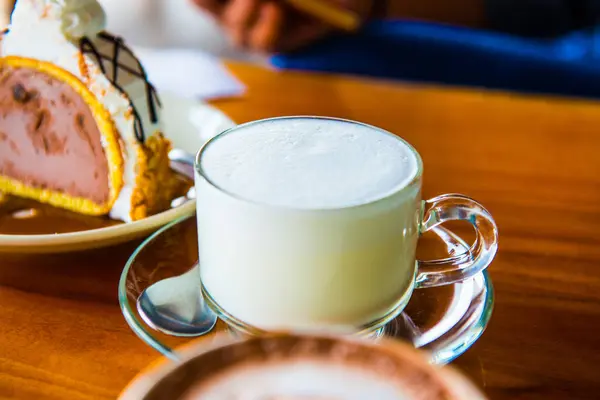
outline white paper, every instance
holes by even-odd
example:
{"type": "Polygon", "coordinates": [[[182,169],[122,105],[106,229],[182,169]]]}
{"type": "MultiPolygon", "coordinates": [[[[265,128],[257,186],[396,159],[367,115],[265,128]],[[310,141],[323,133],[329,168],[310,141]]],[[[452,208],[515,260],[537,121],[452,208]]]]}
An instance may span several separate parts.
{"type": "Polygon", "coordinates": [[[245,90],[245,86],[228,71],[219,58],[201,51],[182,49],[150,49],[137,47],[135,51],[145,68],[150,81],[155,85],[160,92],[168,92],[184,98],[203,99],[212,99],[241,96],[245,90]]]}

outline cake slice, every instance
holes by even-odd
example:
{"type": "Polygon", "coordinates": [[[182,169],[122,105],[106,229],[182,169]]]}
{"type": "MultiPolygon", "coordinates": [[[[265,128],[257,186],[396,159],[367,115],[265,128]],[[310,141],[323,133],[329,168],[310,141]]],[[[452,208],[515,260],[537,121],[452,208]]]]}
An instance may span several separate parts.
{"type": "Polygon", "coordinates": [[[169,167],[168,153],[171,144],[162,134],[160,124],[160,101],[140,62],[122,40],[103,31],[105,23],[104,11],[96,0],[18,0],[8,31],[2,36],[0,64],[0,192],[32,199],[87,215],[109,215],[113,220],[134,221],[168,208],[180,181],[169,167]]]}

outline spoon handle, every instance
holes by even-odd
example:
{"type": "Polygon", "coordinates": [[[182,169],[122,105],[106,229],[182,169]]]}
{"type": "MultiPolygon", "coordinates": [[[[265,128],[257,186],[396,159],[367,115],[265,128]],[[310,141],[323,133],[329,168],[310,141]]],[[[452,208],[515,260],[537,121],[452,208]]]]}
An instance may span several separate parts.
{"type": "Polygon", "coordinates": [[[195,162],[195,157],[191,154],[181,149],[175,148],[169,152],[169,157],[170,161],[186,164],[193,167],[195,162]]]}
{"type": "Polygon", "coordinates": [[[191,179],[194,179],[194,156],[180,149],[175,148],[169,152],[170,165],[173,170],[191,179]]]}

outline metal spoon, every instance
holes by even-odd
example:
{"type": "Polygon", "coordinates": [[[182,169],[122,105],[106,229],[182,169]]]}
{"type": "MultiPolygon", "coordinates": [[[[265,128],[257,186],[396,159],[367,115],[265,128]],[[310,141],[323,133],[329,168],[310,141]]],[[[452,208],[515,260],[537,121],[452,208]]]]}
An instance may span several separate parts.
{"type": "Polygon", "coordinates": [[[170,151],[168,155],[171,163],[171,168],[180,173],[194,180],[194,167],[195,159],[193,155],[188,153],[181,149],[175,148],[170,151]]]}
{"type": "MultiPolygon", "coordinates": [[[[200,290],[200,277],[199,268],[197,264],[189,271],[179,276],[170,278],[157,282],[145,289],[137,299],[137,309],[143,320],[152,328],[169,335],[182,337],[201,336],[211,331],[216,324],[217,316],[206,304],[200,290]]],[[[194,157],[182,151],[174,148],[169,155],[172,167],[179,172],[194,177],[189,167],[193,169],[194,157]]],[[[195,194],[191,190],[186,197],[193,198],[195,194]]]]}
{"type": "Polygon", "coordinates": [[[200,281],[199,266],[197,265],[189,271],[182,275],[157,282],[144,290],[137,300],[137,308],[143,320],[151,327],[168,335],[186,337],[203,335],[211,331],[216,324],[217,316],[206,304],[200,290],[200,281]]]}

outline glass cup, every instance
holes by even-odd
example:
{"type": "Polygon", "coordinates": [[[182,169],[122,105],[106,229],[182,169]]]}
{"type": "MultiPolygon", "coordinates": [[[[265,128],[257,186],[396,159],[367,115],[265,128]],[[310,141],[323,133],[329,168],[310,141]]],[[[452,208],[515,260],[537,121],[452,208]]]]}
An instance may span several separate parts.
{"type": "Polygon", "coordinates": [[[235,127],[211,139],[199,152],[196,159],[196,192],[201,288],[207,302],[226,323],[243,333],[256,334],[276,330],[325,328],[369,334],[377,331],[401,313],[415,289],[452,284],[471,278],[488,267],[497,252],[497,227],[491,215],[477,202],[463,195],[447,194],[425,201],[421,199],[422,175],[423,168],[421,158],[414,148],[402,139],[378,128],[352,121],[317,117],[286,117],[253,122],[235,127]],[[204,156],[208,148],[229,135],[237,135],[269,123],[292,124],[309,120],[320,120],[324,122],[370,129],[375,140],[385,134],[405,146],[417,167],[413,177],[408,182],[374,201],[337,208],[312,209],[275,206],[250,200],[225,190],[207,176],[204,156]],[[476,235],[475,241],[468,252],[440,260],[424,261],[416,259],[417,242],[421,234],[449,221],[466,221],[473,225],[476,235]]]}

